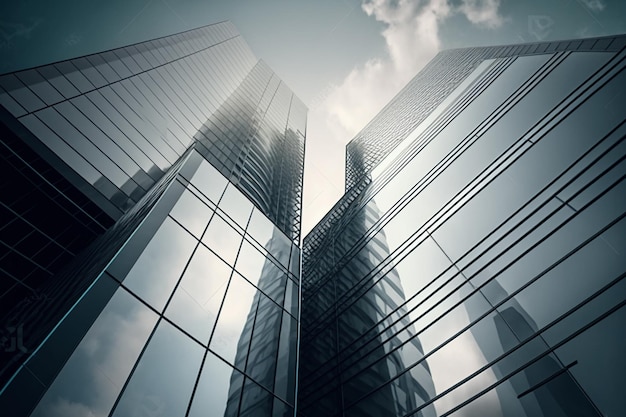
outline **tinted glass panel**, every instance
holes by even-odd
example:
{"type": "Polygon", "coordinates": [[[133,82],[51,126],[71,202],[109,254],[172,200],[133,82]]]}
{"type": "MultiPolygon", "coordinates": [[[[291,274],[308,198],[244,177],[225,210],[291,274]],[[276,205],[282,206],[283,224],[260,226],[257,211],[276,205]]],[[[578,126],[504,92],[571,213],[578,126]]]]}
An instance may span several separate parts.
{"type": "Polygon", "coordinates": [[[277,268],[258,250],[250,243],[246,240],[244,240],[235,266],[236,270],[254,284],[258,283],[260,279],[266,280],[271,279],[270,275],[276,277],[277,268]]]}
{"type": "Polygon", "coordinates": [[[237,357],[237,365],[242,371],[245,364],[245,358],[248,352],[249,342],[256,312],[258,297],[255,297],[257,290],[238,274],[234,274],[231,279],[212,339],[209,348],[234,365],[237,357]]]}
{"type": "Polygon", "coordinates": [[[206,231],[203,237],[202,242],[221,257],[227,262],[232,265],[234,262],[238,252],[242,237],[232,226],[216,214],[212,218],[206,231]]]}
{"type": "Polygon", "coordinates": [[[6,91],[24,108],[28,111],[31,112],[39,109],[45,107],[45,104],[13,74],[10,74],[0,77],[0,86],[6,91]]]}
{"type": "Polygon", "coordinates": [[[157,310],[162,310],[173,289],[182,273],[185,266],[191,255],[192,251],[196,244],[196,240],[187,232],[179,226],[172,219],[167,218],[163,223],[125,278],[122,278],[125,285],[157,310]]]}
{"type": "Polygon", "coordinates": [[[79,91],[70,83],[68,79],[63,76],[53,65],[50,65],[39,68],[38,70],[42,75],[44,77],[66,98],[74,97],[79,94],[79,91]]]}
{"type": "Polygon", "coordinates": [[[171,212],[171,216],[179,222],[196,237],[200,238],[206,227],[213,210],[191,192],[188,190],[183,193],[171,212]]]}
{"type": "Polygon", "coordinates": [[[244,377],[241,373],[237,371],[212,354],[208,352],[203,368],[194,396],[189,415],[189,417],[204,417],[210,415],[229,417],[237,415],[244,377]]]}
{"type": "Polygon", "coordinates": [[[257,417],[272,416],[272,409],[273,399],[272,395],[248,378],[246,380],[242,396],[239,417],[257,417]]]}
{"type": "Polygon", "coordinates": [[[119,289],[107,305],[85,336],[33,412],[32,416],[66,416],[83,415],[104,416],[108,415],[116,399],[156,322],[157,317],[153,312],[123,289],[119,289]]]}
{"type": "Polygon", "coordinates": [[[18,74],[16,75],[40,98],[48,105],[55,104],[64,99],[58,91],[46,80],[36,70],[32,69],[16,73],[18,74]]]}
{"type": "Polygon", "coordinates": [[[150,415],[177,416],[184,415],[197,377],[201,362],[203,349],[197,344],[167,322],[161,321],[142,356],[113,414],[115,416],[150,415]]]}
{"type": "Polygon", "coordinates": [[[218,314],[231,272],[231,268],[214,254],[203,246],[199,246],[192,258],[166,311],[166,316],[170,318],[202,343],[206,344],[218,314]]]}

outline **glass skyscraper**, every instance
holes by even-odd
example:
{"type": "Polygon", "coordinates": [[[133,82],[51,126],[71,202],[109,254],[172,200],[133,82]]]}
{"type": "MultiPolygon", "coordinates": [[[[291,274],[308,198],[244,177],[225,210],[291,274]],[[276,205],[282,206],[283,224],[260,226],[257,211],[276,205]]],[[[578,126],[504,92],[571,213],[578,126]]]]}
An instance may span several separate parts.
{"type": "Polygon", "coordinates": [[[300,209],[307,108],[263,61],[257,60],[231,23],[223,22],[160,39],[0,76],[3,187],[0,313],[2,351],[0,409],[12,416],[182,416],[219,415],[230,416],[293,415],[295,407],[300,275],[300,209]]]}
{"type": "Polygon", "coordinates": [[[626,337],[626,218],[626,36],[442,51],[346,146],[346,193],[304,240],[298,415],[303,416],[609,416],[623,414],[626,337]]]}
{"type": "Polygon", "coordinates": [[[306,107],[263,61],[257,60],[229,21],[154,40],[0,76],[0,117],[2,166],[0,284],[0,411],[11,416],[337,416],[510,417],[611,416],[623,414],[626,337],[626,238],[626,36],[441,51],[346,147],[346,193],[299,246],[306,107]]]}

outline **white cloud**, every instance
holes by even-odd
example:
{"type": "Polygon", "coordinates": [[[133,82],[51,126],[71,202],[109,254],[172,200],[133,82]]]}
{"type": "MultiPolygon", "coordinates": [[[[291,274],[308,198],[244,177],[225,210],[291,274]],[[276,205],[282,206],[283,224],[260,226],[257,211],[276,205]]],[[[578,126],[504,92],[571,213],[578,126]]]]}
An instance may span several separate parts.
{"type": "Polygon", "coordinates": [[[459,6],[452,5],[449,0],[429,0],[420,2],[408,0],[368,0],[361,5],[365,13],[386,25],[382,33],[386,43],[387,56],[370,59],[364,64],[353,69],[339,86],[329,93],[323,107],[331,124],[337,124],[351,137],[355,134],[429,61],[433,58],[440,49],[439,27],[444,20],[456,13],[461,13],[472,23],[482,27],[493,28],[501,26],[504,20],[498,11],[501,0],[463,0],[459,6]]]}
{"type": "Polygon", "coordinates": [[[386,56],[373,58],[351,70],[342,82],[331,88],[326,87],[316,98],[309,114],[309,126],[307,146],[307,162],[309,169],[327,173],[323,177],[309,178],[305,175],[305,198],[303,205],[305,223],[303,229],[305,235],[343,193],[343,160],[332,160],[330,149],[341,148],[379,112],[421,68],[431,60],[441,49],[439,30],[441,23],[454,14],[462,14],[473,24],[486,28],[497,28],[504,20],[498,12],[500,0],[462,0],[460,4],[453,5],[451,0],[363,0],[362,7],[364,12],[386,26],[381,34],[384,38],[386,46],[386,56]]]}
{"type": "Polygon", "coordinates": [[[500,0],[463,0],[458,10],[463,13],[467,18],[472,23],[490,28],[496,28],[502,26],[504,20],[498,11],[500,3],[500,0]]]}
{"type": "Polygon", "coordinates": [[[450,14],[450,8],[445,0],[432,0],[419,9],[417,2],[402,0],[394,4],[387,0],[375,0],[363,3],[363,10],[370,16],[388,25],[382,33],[386,43],[387,56],[371,59],[361,66],[354,68],[337,88],[329,94],[324,107],[332,124],[337,124],[350,137],[357,133],[416,73],[424,65],[439,51],[438,22],[450,14]]]}

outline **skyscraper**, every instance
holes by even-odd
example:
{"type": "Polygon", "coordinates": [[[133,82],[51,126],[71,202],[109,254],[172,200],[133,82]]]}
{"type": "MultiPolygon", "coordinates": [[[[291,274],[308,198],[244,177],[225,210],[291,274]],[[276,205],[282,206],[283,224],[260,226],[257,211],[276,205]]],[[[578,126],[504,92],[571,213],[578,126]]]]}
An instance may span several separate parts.
{"type": "Polygon", "coordinates": [[[302,319],[298,414],[302,416],[618,416],[626,407],[624,397],[626,298],[626,112],[626,36],[453,50],[440,52],[346,147],[346,193],[303,241],[302,319]]]}
{"type": "Polygon", "coordinates": [[[442,51],[346,147],[346,194],[304,240],[302,272],[300,266],[300,219],[306,108],[264,62],[257,60],[231,24],[224,22],[152,41],[0,76],[3,188],[2,257],[0,407],[15,416],[291,416],[491,416],[619,415],[626,406],[623,395],[626,252],[626,117],[626,36],[442,51]]]}
{"type": "Polygon", "coordinates": [[[200,415],[293,415],[295,403],[300,271],[300,207],[307,108],[264,62],[257,60],[229,21],[178,34],[66,61],[0,76],[3,186],[1,329],[0,407],[15,416],[200,415]]]}

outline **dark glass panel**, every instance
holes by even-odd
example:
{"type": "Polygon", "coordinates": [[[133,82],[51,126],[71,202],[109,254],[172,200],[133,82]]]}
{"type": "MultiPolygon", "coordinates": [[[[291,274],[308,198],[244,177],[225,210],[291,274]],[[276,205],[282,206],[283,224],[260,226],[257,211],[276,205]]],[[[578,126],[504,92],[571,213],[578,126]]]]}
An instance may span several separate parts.
{"type": "Polygon", "coordinates": [[[206,357],[197,387],[195,391],[188,417],[204,417],[210,415],[225,417],[234,417],[238,415],[238,410],[244,378],[243,374],[234,369],[218,358],[209,352],[206,357]]]}
{"type": "Polygon", "coordinates": [[[8,74],[0,77],[0,86],[6,91],[24,108],[29,112],[32,112],[45,107],[45,103],[40,99],[13,74],[8,74]]]}
{"type": "Polygon", "coordinates": [[[55,66],[76,88],[82,93],[93,90],[94,88],[93,84],[73,65],[71,61],[66,61],[55,64],[55,66]]]}
{"type": "Polygon", "coordinates": [[[64,100],[64,97],[51,85],[49,81],[41,76],[37,70],[32,69],[30,70],[22,71],[15,74],[34,92],[34,93],[48,105],[54,104],[64,100]]]}
{"type": "Polygon", "coordinates": [[[69,80],[62,75],[54,65],[43,66],[36,70],[46,79],[67,99],[75,96],[79,94],[79,92],[69,80]]]}
{"type": "Polygon", "coordinates": [[[35,409],[32,416],[91,415],[97,416],[108,415],[152,330],[157,320],[157,315],[123,289],[119,289],[98,317],[78,346],[35,409]]]}
{"type": "Polygon", "coordinates": [[[273,396],[265,390],[248,378],[247,377],[242,394],[239,417],[262,417],[266,416],[268,417],[272,416],[273,396]]]}

